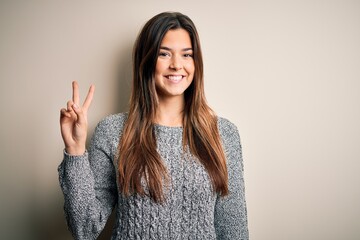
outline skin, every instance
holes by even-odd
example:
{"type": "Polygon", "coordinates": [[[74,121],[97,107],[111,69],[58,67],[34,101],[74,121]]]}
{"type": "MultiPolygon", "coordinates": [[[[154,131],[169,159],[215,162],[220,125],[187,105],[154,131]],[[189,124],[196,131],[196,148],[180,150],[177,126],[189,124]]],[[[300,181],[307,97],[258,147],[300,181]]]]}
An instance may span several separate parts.
{"type": "Polygon", "coordinates": [[[156,65],[154,77],[155,77],[155,83],[159,99],[159,103],[156,121],[159,124],[169,126],[182,126],[182,111],[184,107],[184,92],[189,87],[193,80],[195,69],[191,39],[188,32],[183,29],[177,29],[175,30],[169,30],[165,35],[160,46],[160,50],[156,65]]]}
{"type": "Polygon", "coordinates": [[[75,80],[72,84],[73,93],[72,96],[72,100],[67,101],[67,108],[62,108],[60,112],[60,121],[61,133],[65,146],[65,150],[68,154],[73,155],[80,155],[84,154],[85,150],[88,123],[87,118],[87,113],[92,101],[95,89],[94,85],[90,86],[88,93],[82,106],[80,106],[79,88],[78,84],[75,80]]]}
{"type": "MultiPolygon", "coordinates": [[[[156,88],[159,98],[159,103],[155,121],[159,124],[167,126],[182,126],[182,113],[184,106],[184,92],[190,85],[193,80],[195,69],[194,61],[192,56],[193,52],[190,36],[186,30],[182,29],[169,30],[165,35],[162,41],[154,75],[156,88]],[[180,80],[178,76],[181,76],[180,80]]],[[[82,106],[80,106],[79,85],[75,80],[72,84],[72,99],[67,102],[67,107],[60,110],[60,121],[61,133],[65,146],[65,151],[71,155],[80,155],[85,154],[88,123],[87,114],[93,98],[95,90],[95,86],[91,84],[88,93],[82,106]]]]}

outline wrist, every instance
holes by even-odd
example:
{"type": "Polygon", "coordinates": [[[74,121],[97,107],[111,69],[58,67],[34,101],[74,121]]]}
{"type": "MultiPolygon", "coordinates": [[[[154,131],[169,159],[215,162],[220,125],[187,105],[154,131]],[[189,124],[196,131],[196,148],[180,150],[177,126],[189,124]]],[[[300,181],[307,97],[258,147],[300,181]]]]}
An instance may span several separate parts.
{"type": "Polygon", "coordinates": [[[65,147],[65,152],[70,155],[79,156],[84,154],[86,150],[86,148],[84,147],[65,147]]]}

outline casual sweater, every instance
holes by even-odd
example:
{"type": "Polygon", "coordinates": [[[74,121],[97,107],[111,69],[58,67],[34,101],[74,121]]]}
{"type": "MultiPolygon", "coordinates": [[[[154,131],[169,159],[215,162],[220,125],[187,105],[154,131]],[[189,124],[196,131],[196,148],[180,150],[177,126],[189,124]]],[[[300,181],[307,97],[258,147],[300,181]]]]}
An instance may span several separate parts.
{"type": "Polygon", "coordinates": [[[234,124],[223,118],[218,117],[218,127],[227,161],[229,195],[222,197],[213,192],[211,180],[204,166],[190,153],[183,154],[182,137],[183,127],[171,127],[154,124],[154,128],[157,144],[157,149],[168,171],[170,182],[168,191],[164,191],[166,200],[162,203],[157,203],[148,197],[136,194],[126,197],[118,191],[117,152],[119,140],[122,134],[125,121],[127,117],[126,112],[106,117],[97,125],[88,150],[82,156],[71,156],[64,151],[64,158],[58,169],[60,185],[65,198],[64,209],[68,226],[75,239],[96,239],[104,227],[112,210],[116,205],[116,220],[113,230],[111,239],[207,239],[226,239],[233,240],[248,239],[247,214],[244,190],[242,152],[238,130],[234,124]]]}

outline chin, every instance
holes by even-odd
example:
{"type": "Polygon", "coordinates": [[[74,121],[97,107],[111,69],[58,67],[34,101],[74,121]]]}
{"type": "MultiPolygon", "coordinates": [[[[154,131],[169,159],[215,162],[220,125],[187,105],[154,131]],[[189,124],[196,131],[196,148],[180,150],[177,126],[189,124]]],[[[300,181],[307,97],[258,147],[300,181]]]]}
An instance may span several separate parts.
{"type": "Polygon", "coordinates": [[[159,96],[163,98],[167,98],[176,97],[183,96],[185,91],[170,91],[164,90],[166,91],[161,91],[159,94],[159,96]]]}

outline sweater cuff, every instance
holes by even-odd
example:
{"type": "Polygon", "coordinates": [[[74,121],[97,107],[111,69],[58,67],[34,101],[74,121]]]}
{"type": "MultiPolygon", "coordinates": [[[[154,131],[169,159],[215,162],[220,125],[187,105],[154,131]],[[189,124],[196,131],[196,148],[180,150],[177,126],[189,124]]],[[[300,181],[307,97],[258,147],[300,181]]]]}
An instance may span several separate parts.
{"type": "Polygon", "coordinates": [[[63,159],[59,166],[58,167],[58,171],[61,177],[64,173],[64,170],[65,166],[71,166],[80,164],[84,164],[88,165],[88,153],[87,149],[83,155],[71,155],[66,152],[64,148],[63,153],[63,159]]]}
{"type": "Polygon", "coordinates": [[[63,151],[64,157],[64,159],[83,159],[84,157],[88,157],[88,152],[89,151],[85,150],[84,154],[80,155],[72,155],[66,152],[65,148],[63,151]]]}
{"type": "Polygon", "coordinates": [[[72,188],[78,184],[79,184],[79,179],[90,179],[92,174],[91,172],[90,165],[88,159],[88,154],[87,150],[83,155],[69,155],[64,149],[63,153],[64,157],[63,160],[58,167],[59,181],[63,192],[67,194],[70,190],[72,188]]]}

